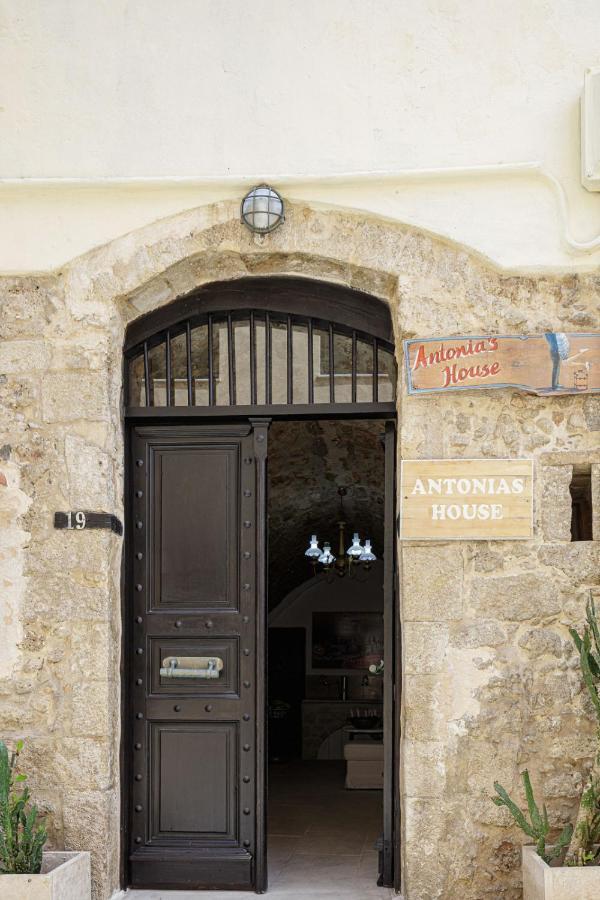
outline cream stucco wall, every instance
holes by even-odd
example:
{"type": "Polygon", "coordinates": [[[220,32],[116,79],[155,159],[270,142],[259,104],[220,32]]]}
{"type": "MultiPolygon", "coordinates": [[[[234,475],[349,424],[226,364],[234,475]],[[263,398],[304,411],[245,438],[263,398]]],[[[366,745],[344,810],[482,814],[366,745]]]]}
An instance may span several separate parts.
{"type": "Polygon", "coordinates": [[[591,270],[600,256],[600,197],[580,186],[579,143],[579,101],[586,67],[600,64],[600,6],[593,0],[402,0],[263,0],[220,3],[207,0],[81,2],[0,0],[0,272],[51,270],[95,246],[162,217],[219,200],[237,198],[256,181],[268,178],[290,199],[363,210],[429,229],[473,248],[504,268],[591,270]]]}

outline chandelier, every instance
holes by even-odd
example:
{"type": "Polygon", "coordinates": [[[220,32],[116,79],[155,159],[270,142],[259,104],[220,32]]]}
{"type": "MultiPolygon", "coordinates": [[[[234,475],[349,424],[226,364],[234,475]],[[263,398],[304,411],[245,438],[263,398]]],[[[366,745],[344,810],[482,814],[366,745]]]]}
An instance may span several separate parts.
{"type": "Polygon", "coordinates": [[[343,501],[348,489],[339,486],[338,493],[340,500],[340,511],[338,523],[339,535],[338,548],[338,556],[333,556],[330,542],[324,542],[322,551],[319,546],[317,535],[313,534],[310,539],[309,546],[305,553],[313,567],[313,571],[316,575],[319,564],[326,573],[334,572],[340,577],[344,577],[347,573],[350,578],[357,569],[369,570],[371,563],[377,559],[372,550],[371,542],[368,538],[361,546],[359,532],[354,532],[351,545],[346,549],[345,531],[346,525],[343,501]]]}

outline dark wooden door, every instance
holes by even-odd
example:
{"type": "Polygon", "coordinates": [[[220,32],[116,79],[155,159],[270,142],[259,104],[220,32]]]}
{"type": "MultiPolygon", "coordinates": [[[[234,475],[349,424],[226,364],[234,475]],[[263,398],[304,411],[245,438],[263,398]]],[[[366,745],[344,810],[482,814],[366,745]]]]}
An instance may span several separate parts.
{"type": "Polygon", "coordinates": [[[240,424],[138,427],[133,430],[131,444],[129,610],[130,657],[128,694],[129,880],[131,885],[182,888],[266,889],[264,742],[265,541],[265,479],[267,420],[254,420],[240,424]]]}

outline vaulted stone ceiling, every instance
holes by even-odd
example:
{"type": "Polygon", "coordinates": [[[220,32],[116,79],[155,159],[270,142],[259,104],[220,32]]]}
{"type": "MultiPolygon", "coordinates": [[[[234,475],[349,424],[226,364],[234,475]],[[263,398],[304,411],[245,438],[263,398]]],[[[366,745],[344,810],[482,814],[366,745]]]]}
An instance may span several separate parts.
{"type": "Polygon", "coordinates": [[[337,556],[339,508],[338,486],[349,489],[344,501],[347,547],[354,530],[359,531],[361,538],[370,537],[376,554],[380,559],[383,551],[384,455],[382,442],[383,422],[369,420],[338,420],[330,421],[273,422],[269,431],[269,604],[272,609],[295,587],[310,577],[312,570],[304,554],[310,534],[317,533],[321,547],[324,540],[330,540],[333,553],[337,556]]]}

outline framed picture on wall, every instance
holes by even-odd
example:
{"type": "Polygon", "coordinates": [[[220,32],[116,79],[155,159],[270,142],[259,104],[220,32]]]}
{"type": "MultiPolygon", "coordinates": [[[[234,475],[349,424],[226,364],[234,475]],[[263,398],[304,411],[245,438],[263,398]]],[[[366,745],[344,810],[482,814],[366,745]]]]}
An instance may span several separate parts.
{"type": "Polygon", "coordinates": [[[312,667],[316,669],[367,669],[372,664],[379,662],[383,654],[383,618],[380,612],[312,612],[312,667]]]}

